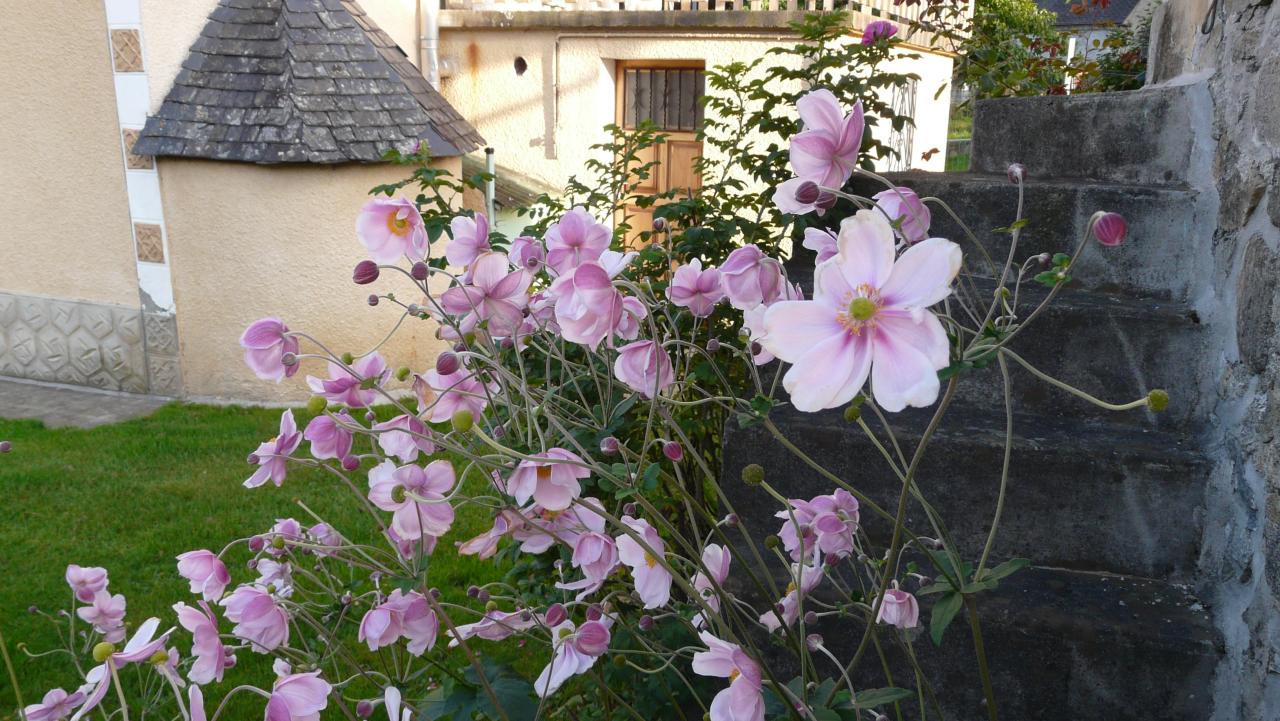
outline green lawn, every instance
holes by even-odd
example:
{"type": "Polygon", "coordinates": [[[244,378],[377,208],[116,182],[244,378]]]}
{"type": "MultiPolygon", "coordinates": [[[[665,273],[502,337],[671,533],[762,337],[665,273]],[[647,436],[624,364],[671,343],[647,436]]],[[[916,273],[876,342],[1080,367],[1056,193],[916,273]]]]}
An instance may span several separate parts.
{"type": "Polygon", "coordinates": [[[970,162],[970,155],[966,154],[950,155],[946,158],[945,172],[964,172],[969,170],[970,162]]]}
{"type": "MultiPolygon", "coordinates": [[[[12,440],[13,452],[0,456],[0,493],[6,513],[0,529],[0,625],[16,664],[25,703],[32,703],[54,685],[72,690],[78,681],[65,661],[31,660],[13,650],[20,641],[37,650],[54,646],[57,638],[47,621],[26,612],[33,605],[52,610],[67,606],[71,596],[62,576],[67,563],[108,568],[111,590],[128,598],[127,621],[136,624],[152,614],[172,623],[171,603],[192,600],[184,581],[176,575],[174,555],[195,548],[221,549],[229,540],[268,529],[277,517],[294,516],[307,526],[312,521],[295,502],[296,498],[352,537],[372,524],[331,474],[292,468],[283,488],[244,489],[241,484],[251,471],[244,459],[263,440],[276,435],[280,410],[172,404],[146,418],[90,430],[48,429],[34,421],[0,421],[0,439],[12,440]]],[[[450,544],[483,531],[491,522],[487,512],[465,508],[434,558],[431,581],[453,600],[462,600],[467,585],[498,578],[502,571],[493,562],[457,557],[450,544]]],[[[235,684],[250,680],[269,683],[263,661],[244,651],[225,684],[210,692],[216,699],[235,684]]],[[[6,675],[0,672],[0,718],[11,717],[15,700],[6,675]]],[[[236,583],[252,579],[241,553],[228,564],[236,583]]],[[[232,717],[253,718],[261,715],[260,704],[232,717]]],[[[178,646],[184,655],[189,651],[190,639],[180,633],[178,646]]],[[[295,411],[301,429],[307,414],[295,411]]]]}
{"type": "Polygon", "coordinates": [[[973,118],[971,112],[966,109],[952,112],[949,122],[948,133],[948,139],[957,139],[968,138],[972,136],[972,128],[973,118]]]}

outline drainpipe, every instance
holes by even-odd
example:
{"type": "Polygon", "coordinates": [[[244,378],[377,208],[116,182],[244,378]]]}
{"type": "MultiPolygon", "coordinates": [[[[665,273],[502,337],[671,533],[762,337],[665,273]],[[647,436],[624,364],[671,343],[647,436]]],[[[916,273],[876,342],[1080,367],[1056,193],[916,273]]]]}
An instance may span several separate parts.
{"type": "Polygon", "coordinates": [[[495,150],[491,147],[485,147],[486,163],[486,172],[490,176],[486,183],[485,195],[486,211],[486,216],[488,219],[491,227],[496,223],[495,214],[496,178],[495,150]]]}
{"type": "Polygon", "coordinates": [[[419,52],[420,70],[434,89],[439,90],[440,84],[439,61],[439,20],[440,0],[419,0],[418,13],[420,20],[420,41],[419,52]]]}

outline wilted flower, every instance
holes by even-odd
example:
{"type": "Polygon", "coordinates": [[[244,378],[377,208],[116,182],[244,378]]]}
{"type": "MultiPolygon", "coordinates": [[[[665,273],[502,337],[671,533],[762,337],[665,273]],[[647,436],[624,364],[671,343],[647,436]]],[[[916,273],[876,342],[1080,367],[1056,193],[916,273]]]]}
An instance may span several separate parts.
{"type": "Polygon", "coordinates": [[[416,205],[410,200],[402,198],[375,197],[365,204],[356,220],[356,232],[360,241],[368,250],[372,259],[380,263],[392,263],[406,255],[410,260],[421,260],[425,257],[428,241],[424,223],[416,205]]]}
{"type": "Polygon", "coordinates": [[[887,221],[875,211],[863,210],[843,222],[839,237],[839,254],[816,269],[814,301],[781,301],[770,307],[764,319],[765,331],[759,342],[775,356],[794,364],[782,380],[797,410],[814,411],[846,404],[859,392],[870,374],[876,402],[887,411],[899,411],[908,406],[927,406],[936,400],[939,390],[938,371],[949,363],[949,346],[944,328],[928,307],[947,297],[962,260],[958,246],[944,239],[930,239],[912,246],[895,262],[893,232],[887,221]]]}
{"type": "Polygon", "coordinates": [[[240,339],[240,344],[245,350],[244,359],[247,366],[261,379],[280,381],[284,378],[291,377],[298,371],[299,365],[296,363],[286,366],[283,361],[285,353],[297,354],[300,348],[298,340],[294,337],[288,335],[289,329],[279,318],[269,317],[254,322],[247,327],[240,339]]]}

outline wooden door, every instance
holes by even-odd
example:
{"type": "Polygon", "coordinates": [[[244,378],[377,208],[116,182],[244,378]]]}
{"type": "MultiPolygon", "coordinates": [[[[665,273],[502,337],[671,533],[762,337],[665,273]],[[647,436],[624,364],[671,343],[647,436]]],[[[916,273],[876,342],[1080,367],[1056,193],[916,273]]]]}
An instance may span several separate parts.
{"type": "MultiPolygon", "coordinates": [[[[632,194],[648,194],[674,191],[685,197],[700,190],[701,179],[696,170],[696,159],[702,155],[703,145],[695,136],[703,117],[703,108],[700,102],[705,86],[704,62],[700,61],[619,61],[617,74],[616,123],[625,129],[633,129],[646,120],[653,122],[667,138],[664,142],[642,151],[639,163],[656,162],[647,179],[636,184],[632,194]]],[[[627,205],[614,222],[626,222],[632,227],[626,240],[629,247],[640,244],[640,232],[652,229],[653,209],[627,205]]]]}

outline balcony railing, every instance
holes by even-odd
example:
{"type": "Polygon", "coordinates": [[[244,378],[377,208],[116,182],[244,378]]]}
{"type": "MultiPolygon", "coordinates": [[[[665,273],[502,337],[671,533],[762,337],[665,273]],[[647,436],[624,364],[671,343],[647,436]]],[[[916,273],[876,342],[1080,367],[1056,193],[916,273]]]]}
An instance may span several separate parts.
{"type": "Polygon", "coordinates": [[[445,7],[450,10],[517,12],[540,11],[631,11],[700,12],[801,11],[810,12],[833,11],[838,9],[905,22],[919,19],[921,3],[909,4],[892,0],[736,0],[446,0],[445,7]]]}

